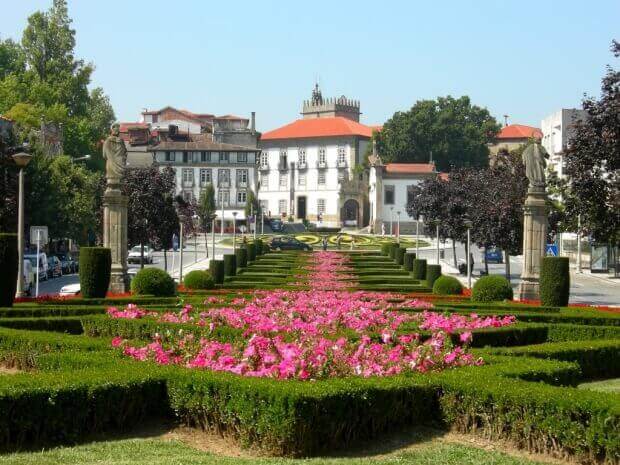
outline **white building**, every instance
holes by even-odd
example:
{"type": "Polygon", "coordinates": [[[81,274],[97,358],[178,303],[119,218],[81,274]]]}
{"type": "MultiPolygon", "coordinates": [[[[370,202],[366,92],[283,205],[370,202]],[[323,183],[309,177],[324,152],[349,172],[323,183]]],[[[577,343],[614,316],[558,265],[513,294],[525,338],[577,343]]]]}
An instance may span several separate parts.
{"type": "Polygon", "coordinates": [[[313,92],[312,99],[303,103],[302,119],[263,134],[259,143],[261,150],[259,165],[260,179],[259,199],[264,211],[273,216],[292,217],[298,220],[308,219],[322,226],[362,226],[368,223],[367,174],[359,168],[363,162],[367,146],[372,135],[372,128],[359,123],[359,103],[343,97],[324,100],[317,86],[313,92]]]}
{"type": "Polygon", "coordinates": [[[564,162],[563,157],[569,141],[573,134],[574,125],[576,121],[583,120],[586,114],[584,110],[576,109],[561,109],[543,119],[541,123],[541,127],[543,135],[542,140],[542,145],[549,154],[548,169],[556,172],[559,178],[564,177],[564,162]]]}

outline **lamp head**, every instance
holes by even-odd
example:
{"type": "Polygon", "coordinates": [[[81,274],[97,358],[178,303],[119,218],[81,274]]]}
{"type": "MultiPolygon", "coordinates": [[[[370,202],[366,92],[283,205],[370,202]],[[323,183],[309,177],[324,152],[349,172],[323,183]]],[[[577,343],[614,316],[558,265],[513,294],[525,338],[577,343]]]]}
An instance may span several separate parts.
{"type": "Polygon", "coordinates": [[[24,152],[20,152],[18,153],[13,155],[12,157],[18,167],[22,168],[28,165],[32,158],[32,155],[29,154],[24,152]]]}

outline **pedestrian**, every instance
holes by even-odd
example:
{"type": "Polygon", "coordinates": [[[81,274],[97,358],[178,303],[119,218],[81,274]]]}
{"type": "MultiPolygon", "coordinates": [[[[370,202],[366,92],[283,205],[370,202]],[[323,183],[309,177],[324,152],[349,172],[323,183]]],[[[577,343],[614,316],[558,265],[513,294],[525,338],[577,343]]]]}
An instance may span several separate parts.
{"type": "Polygon", "coordinates": [[[382,223],[381,228],[381,236],[384,237],[385,235],[385,223],[382,223]]]}
{"type": "Polygon", "coordinates": [[[323,236],[322,243],[323,252],[327,250],[328,241],[327,243],[327,236],[323,236]]]}
{"type": "Polygon", "coordinates": [[[248,237],[244,235],[243,238],[243,243],[242,248],[247,249],[248,242],[247,238],[248,237]]]}
{"type": "Polygon", "coordinates": [[[352,251],[354,250],[355,238],[354,236],[351,236],[350,249],[352,251]]]}

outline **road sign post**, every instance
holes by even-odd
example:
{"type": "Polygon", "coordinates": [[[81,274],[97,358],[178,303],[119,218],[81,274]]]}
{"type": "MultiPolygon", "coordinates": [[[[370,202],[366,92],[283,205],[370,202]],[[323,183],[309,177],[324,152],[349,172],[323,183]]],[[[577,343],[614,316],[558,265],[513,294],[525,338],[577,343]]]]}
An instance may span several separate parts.
{"type": "Polygon", "coordinates": [[[48,226],[31,226],[30,231],[30,239],[36,238],[37,249],[36,254],[36,277],[35,298],[38,298],[39,294],[39,276],[40,254],[40,246],[41,242],[47,243],[48,239],[48,226]]]}

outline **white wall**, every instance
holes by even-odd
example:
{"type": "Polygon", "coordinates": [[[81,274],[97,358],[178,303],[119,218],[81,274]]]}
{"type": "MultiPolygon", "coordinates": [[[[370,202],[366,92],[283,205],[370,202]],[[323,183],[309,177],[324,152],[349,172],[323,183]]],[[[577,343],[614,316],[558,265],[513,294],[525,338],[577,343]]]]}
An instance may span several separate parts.
{"type": "Polygon", "coordinates": [[[543,133],[542,145],[546,150],[550,157],[548,161],[548,169],[556,171],[559,177],[564,177],[563,162],[563,156],[566,148],[573,133],[574,122],[585,117],[585,111],[577,109],[561,109],[544,118],[541,122],[541,129],[543,133]]]}

